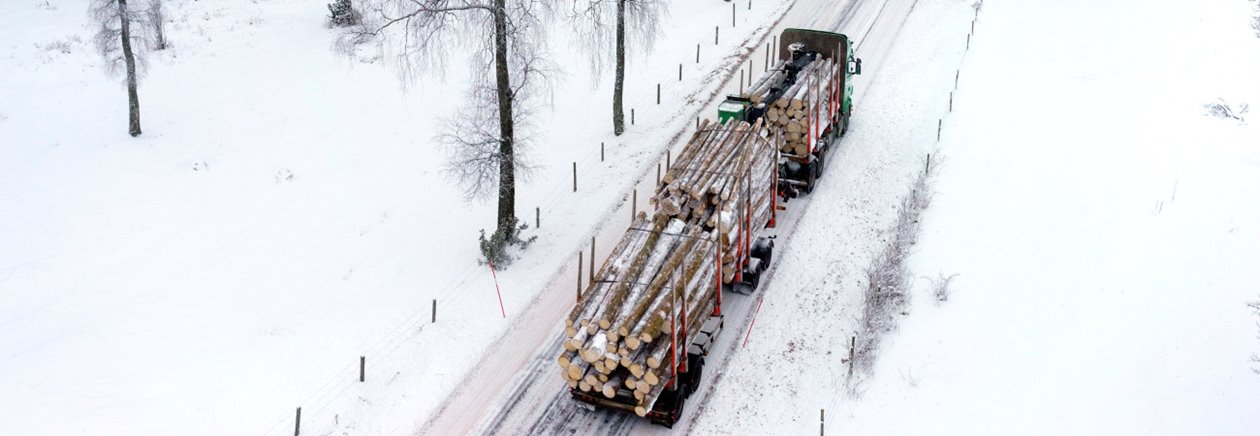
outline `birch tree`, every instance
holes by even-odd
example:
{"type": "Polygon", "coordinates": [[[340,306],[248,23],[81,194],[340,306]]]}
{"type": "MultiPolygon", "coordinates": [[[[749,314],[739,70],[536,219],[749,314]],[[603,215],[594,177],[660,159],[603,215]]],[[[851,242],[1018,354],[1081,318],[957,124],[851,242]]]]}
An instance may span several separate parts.
{"type": "Polygon", "coordinates": [[[554,69],[546,58],[543,19],[549,11],[545,0],[376,0],[367,9],[361,29],[355,39],[373,38],[383,43],[398,64],[404,83],[427,71],[443,70],[448,57],[456,50],[464,49],[471,68],[473,85],[463,106],[443,122],[442,132],[436,138],[443,144],[448,158],[445,169],[461,188],[469,200],[497,195],[496,230],[489,239],[483,237],[482,250],[487,259],[501,265],[511,260],[504,253],[505,246],[521,243],[515,209],[516,181],[528,167],[524,149],[528,142],[530,116],[548,94],[548,76],[554,69]]]}
{"type": "Polygon", "coordinates": [[[95,37],[95,45],[104,59],[109,73],[116,74],[121,70],[125,71],[129,105],[129,134],[134,137],[141,134],[138,94],[137,90],[139,69],[144,64],[143,51],[152,43],[145,30],[150,28],[148,21],[150,16],[146,11],[130,6],[128,0],[92,0],[89,9],[89,16],[101,26],[95,37]]]}
{"type": "Polygon", "coordinates": [[[611,62],[614,72],[613,105],[612,109],[614,134],[619,136],[625,132],[623,99],[628,38],[631,43],[630,52],[648,53],[652,50],[659,32],[659,19],[667,11],[663,0],[572,0],[573,4],[571,16],[581,40],[588,43],[584,46],[593,72],[599,77],[611,62]]]}

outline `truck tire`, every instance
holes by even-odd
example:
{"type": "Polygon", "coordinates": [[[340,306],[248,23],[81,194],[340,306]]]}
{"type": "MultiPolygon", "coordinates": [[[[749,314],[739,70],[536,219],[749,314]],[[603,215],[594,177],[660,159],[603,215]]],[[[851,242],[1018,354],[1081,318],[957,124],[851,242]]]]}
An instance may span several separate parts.
{"type": "Polygon", "coordinates": [[[701,355],[689,354],[690,363],[689,361],[690,376],[686,391],[686,395],[688,397],[696,392],[702,380],[704,363],[705,363],[704,359],[701,355]]]}
{"type": "Polygon", "coordinates": [[[774,238],[758,238],[758,240],[753,244],[752,251],[752,256],[760,259],[764,269],[768,268],[772,259],[774,246],[774,238]]]}
{"type": "Polygon", "coordinates": [[[819,166],[820,162],[816,155],[810,155],[812,158],[806,169],[807,178],[806,179],[806,185],[802,191],[807,194],[812,193],[816,185],[816,183],[819,177],[820,168],[819,166]]]}
{"type": "Polygon", "coordinates": [[[823,153],[815,156],[817,167],[817,173],[814,179],[821,179],[824,173],[825,167],[825,156],[829,146],[823,148],[823,153]]]}

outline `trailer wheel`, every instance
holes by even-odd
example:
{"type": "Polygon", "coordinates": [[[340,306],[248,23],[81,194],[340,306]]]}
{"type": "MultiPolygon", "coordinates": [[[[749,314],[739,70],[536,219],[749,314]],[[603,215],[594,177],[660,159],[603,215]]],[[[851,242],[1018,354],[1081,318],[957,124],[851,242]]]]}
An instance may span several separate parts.
{"type": "Polygon", "coordinates": [[[701,355],[692,354],[688,356],[690,360],[689,364],[690,376],[686,391],[686,395],[688,397],[696,392],[703,376],[704,359],[701,355]]]}
{"type": "Polygon", "coordinates": [[[686,392],[682,389],[672,390],[664,390],[657,401],[657,406],[664,406],[663,417],[651,419],[653,423],[663,426],[670,429],[680,418],[685,406],[686,392]]]}
{"type": "Polygon", "coordinates": [[[773,239],[767,238],[760,238],[752,245],[752,257],[759,259],[760,261],[761,272],[765,271],[769,266],[772,259],[774,244],[773,239]]]}
{"type": "Polygon", "coordinates": [[[818,157],[811,154],[812,158],[806,169],[806,186],[801,190],[805,193],[811,193],[815,187],[820,171],[818,157]]]}
{"type": "Polygon", "coordinates": [[[815,155],[816,165],[816,179],[821,179],[823,175],[825,167],[825,162],[824,157],[826,154],[828,145],[824,147],[822,154],[815,155]]]}

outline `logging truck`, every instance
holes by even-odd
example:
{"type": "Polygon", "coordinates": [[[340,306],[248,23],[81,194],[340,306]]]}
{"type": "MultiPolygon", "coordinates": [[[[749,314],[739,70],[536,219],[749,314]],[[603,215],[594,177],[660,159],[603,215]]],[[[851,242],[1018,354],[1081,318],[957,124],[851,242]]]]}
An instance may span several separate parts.
{"type": "Polygon", "coordinates": [[[781,35],[777,63],[761,78],[720,104],[717,121],[703,121],[661,178],[651,199],[652,211],[639,213],[583,292],[565,322],[564,350],[556,360],[573,399],[595,406],[634,413],[661,425],[672,426],[681,416],[686,401],[701,381],[705,359],[724,325],[723,293],[752,294],[773,257],[774,241],[765,231],[776,226],[776,216],[788,200],[812,191],[821,173],[828,149],[847,131],[852,107],[852,75],[860,74],[861,64],[845,34],[787,28],[781,35]]]}

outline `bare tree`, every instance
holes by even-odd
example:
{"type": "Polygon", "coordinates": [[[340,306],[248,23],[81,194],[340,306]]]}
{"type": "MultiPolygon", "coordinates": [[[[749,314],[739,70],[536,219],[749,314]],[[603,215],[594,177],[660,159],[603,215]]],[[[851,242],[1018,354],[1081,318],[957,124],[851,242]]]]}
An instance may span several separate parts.
{"type": "Polygon", "coordinates": [[[144,62],[143,50],[149,46],[150,38],[144,33],[148,23],[149,15],[143,11],[131,8],[126,0],[92,0],[89,9],[90,16],[101,26],[95,37],[97,49],[105,60],[108,72],[115,75],[121,69],[125,69],[129,104],[129,134],[134,137],[141,134],[137,85],[139,73],[137,63],[142,67],[144,62]]]}
{"type": "Polygon", "coordinates": [[[148,20],[151,26],[154,38],[154,50],[165,50],[168,46],[165,34],[165,18],[162,0],[149,0],[149,6],[147,10],[148,20]]]}
{"type": "Polygon", "coordinates": [[[446,172],[455,178],[470,199],[497,194],[497,227],[492,237],[481,244],[488,260],[504,265],[509,259],[502,252],[508,244],[521,243],[515,209],[515,193],[518,171],[529,168],[522,152],[528,137],[521,129],[528,126],[530,115],[548,89],[547,75],[554,70],[545,56],[543,20],[549,12],[546,0],[376,0],[366,10],[360,30],[349,36],[354,43],[376,38],[396,48],[396,56],[404,81],[414,79],[415,74],[427,69],[442,70],[449,52],[466,48],[474,85],[464,106],[445,122],[438,138],[446,148],[448,158],[446,172]]]}
{"type": "Polygon", "coordinates": [[[575,26],[582,41],[590,42],[585,46],[592,70],[599,77],[611,59],[614,69],[613,110],[614,134],[620,136],[625,130],[623,97],[626,56],[627,52],[626,41],[628,37],[645,53],[651,51],[659,31],[659,19],[666,11],[665,3],[660,0],[574,0],[570,19],[582,22],[575,26]]]}

